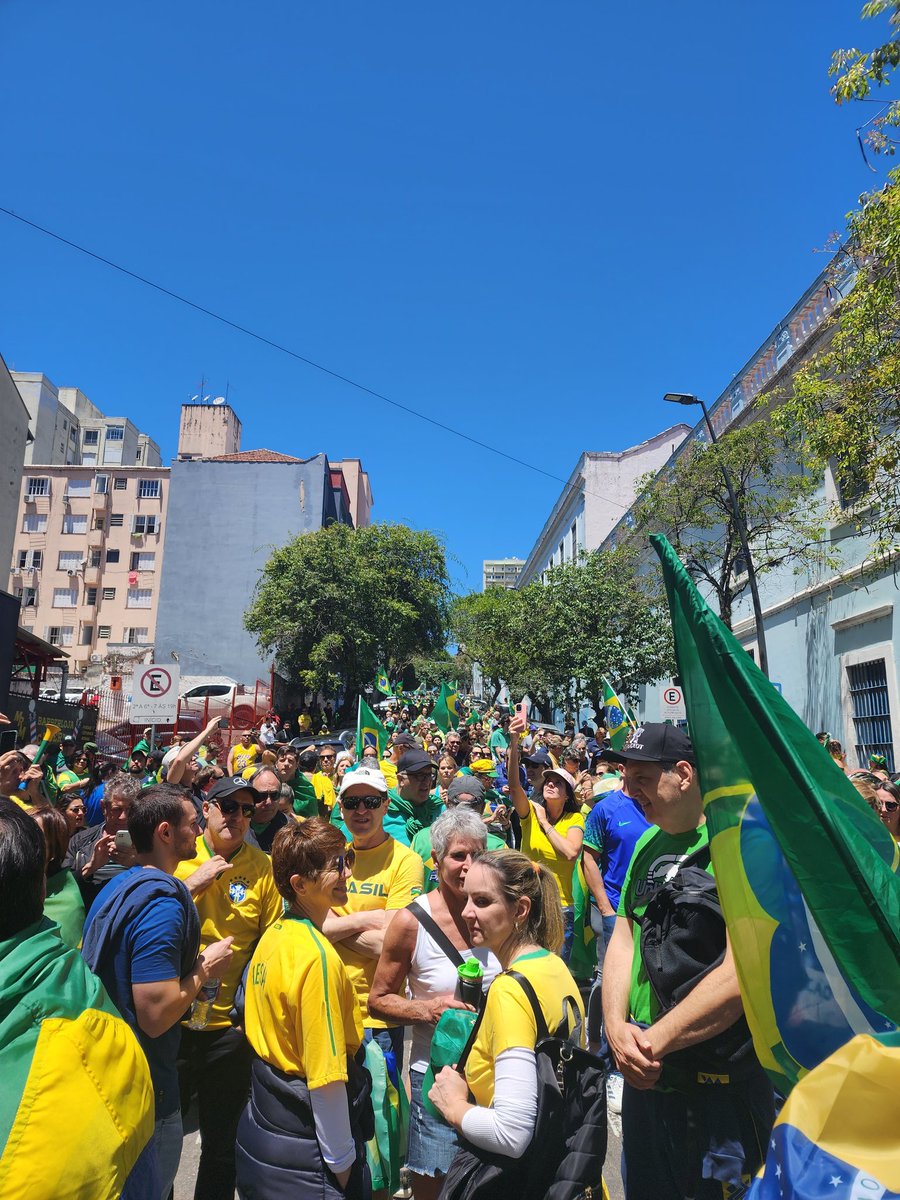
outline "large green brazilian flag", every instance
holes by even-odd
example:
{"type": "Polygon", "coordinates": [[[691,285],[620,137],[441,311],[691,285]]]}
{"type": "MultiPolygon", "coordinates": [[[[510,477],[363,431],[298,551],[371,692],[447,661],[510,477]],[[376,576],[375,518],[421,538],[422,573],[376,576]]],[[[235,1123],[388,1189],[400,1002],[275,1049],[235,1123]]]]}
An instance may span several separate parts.
{"type": "Polygon", "coordinates": [[[676,653],[709,826],[712,860],[738,972],[745,1011],[761,1063],[782,1093],[857,1034],[895,1031],[900,1021],[900,885],[897,847],[885,826],[826,754],[817,740],[702,598],[666,538],[655,534],[650,539],[661,561],[673,625],[676,653]]]}

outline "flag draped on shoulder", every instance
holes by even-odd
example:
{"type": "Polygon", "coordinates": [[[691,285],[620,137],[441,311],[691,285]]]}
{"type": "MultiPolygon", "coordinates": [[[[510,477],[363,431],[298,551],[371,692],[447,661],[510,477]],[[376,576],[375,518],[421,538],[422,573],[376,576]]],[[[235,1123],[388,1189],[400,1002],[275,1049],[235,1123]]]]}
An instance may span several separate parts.
{"type": "Polygon", "coordinates": [[[441,689],[431,714],[431,718],[445,734],[452,728],[458,728],[460,717],[460,704],[457,686],[450,687],[446,682],[442,684],[441,689]]]}
{"type": "Polygon", "coordinates": [[[393,694],[390,682],[385,671],[381,670],[376,677],[375,684],[376,689],[385,696],[390,696],[393,694]]]}
{"type": "Polygon", "coordinates": [[[383,755],[388,739],[387,731],[384,725],[365,701],[360,696],[359,700],[356,745],[356,754],[357,762],[362,760],[364,749],[368,746],[377,746],[379,760],[383,755]]]}
{"type": "Polygon", "coordinates": [[[677,660],[700,777],[713,863],[749,1023],[758,1057],[775,1084],[783,1093],[857,1034],[894,1032],[900,1020],[900,885],[897,847],[889,832],[727,628],[708,608],[666,538],[653,534],[651,541],[661,561],[671,614],[677,660]]]}
{"type": "Polygon", "coordinates": [[[633,724],[629,717],[627,707],[614,690],[608,680],[604,679],[604,688],[603,703],[606,710],[606,726],[610,747],[615,750],[619,750],[623,747],[629,731],[633,724]]]}

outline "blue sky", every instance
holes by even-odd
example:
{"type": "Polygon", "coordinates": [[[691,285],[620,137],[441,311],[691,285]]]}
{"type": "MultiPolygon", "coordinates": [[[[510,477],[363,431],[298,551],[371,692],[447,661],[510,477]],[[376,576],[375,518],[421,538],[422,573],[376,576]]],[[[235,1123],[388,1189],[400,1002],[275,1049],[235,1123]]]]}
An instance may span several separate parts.
{"type": "MultiPolygon", "coordinates": [[[[8,0],[0,7],[0,110],[5,114],[2,204],[339,372],[566,479],[583,449],[618,450],[641,441],[681,416],[660,397],[672,388],[715,397],[827,261],[817,250],[876,177],[865,170],[853,131],[873,108],[836,109],[829,95],[827,69],[832,48],[871,44],[877,32],[848,0],[605,4],[585,2],[326,4],[278,0],[255,6],[224,0],[144,5],[8,0]]],[[[482,558],[527,553],[561,489],[558,484],[370,399],[0,216],[0,349],[9,366],[79,387],[108,414],[129,416],[174,455],[180,404],[198,391],[228,394],[244,425],[244,447],[361,458],[372,479],[377,519],[403,521],[444,534],[458,590],[480,588],[482,558]]]]}

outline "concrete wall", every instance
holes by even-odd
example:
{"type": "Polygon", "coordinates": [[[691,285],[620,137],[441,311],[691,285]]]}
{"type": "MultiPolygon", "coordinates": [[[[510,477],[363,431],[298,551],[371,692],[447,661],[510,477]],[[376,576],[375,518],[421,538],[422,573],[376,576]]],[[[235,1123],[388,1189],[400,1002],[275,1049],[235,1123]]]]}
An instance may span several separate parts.
{"type": "Polygon", "coordinates": [[[19,516],[19,501],[29,422],[29,413],[13,380],[1,356],[0,359],[0,427],[3,431],[3,436],[0,440],[0,566],[11,563],[19,516]]]}
{"type": "Polygon", "coordinates": [[[224,404],[183,404],[181,410],[178,452],[179,458],[212,457],[240,452],[242,424],[231,406],[224,404]]]}
{"type": "Polygon", "coordinates": [[[60,401],[58,391],[53,382],[41,373],[11,372],[11,376],[16,385],[28,411],[30,428],[35,440],[26,447],[24,461],[26,465],[35,464],[53,465],[79,462],[80,449],[78,417],[60,401]]]}
{"type": "Polygon", "coordinates": [[[261,657],[254,640],[242,624],[261,572],[272,551],[299,534],[319,529],[333,507],[327,458],[322,454],[301,463],[235,463],[204,461],[176,461],[172,466],[168,513],[168,525],[156,638],[156,661],[168,662],[176,652],[182,673],[193,675],[226,675],[247,684],[268,674],[269,661],[261,657]]]}

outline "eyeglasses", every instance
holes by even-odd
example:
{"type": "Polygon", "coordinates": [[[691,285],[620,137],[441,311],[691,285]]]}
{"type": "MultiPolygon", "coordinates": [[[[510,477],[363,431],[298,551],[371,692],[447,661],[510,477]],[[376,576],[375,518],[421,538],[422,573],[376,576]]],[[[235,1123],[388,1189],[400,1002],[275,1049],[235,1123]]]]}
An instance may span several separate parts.
{"type": "Polygon", "coordinates": [[[339,874],[343,874],[345,867],[352,868],[355,862],[355,852],[352,848],[348,847],[343,854],[337,855],[332,862],[332,866],[339,874]]]}
{"type": "Polygon", "coordinates": [[[273,791],[262,791],[255,789],[259,798],[256,802],[257,804],[261,803],[264,799],[275,800],[280,798],[281,792],[279,788],[273,791]]]}
{"type": "Polygon", "coordinates": [[[224,816],[233,816],[240,810],[241,814],[246,818],[253,818],[255,806],[253,804],[245,803],[240,803],[234,800],[228,799],[221,799],[212,801],[219,809],[224,816]]]}
{"type": "Polygon", "coordinates": [[[319,757],[321,762],[335,761],[336,756],[333,754],[320,754],[319,757]]]}
{"type": "Polygon", "coordinates": [[[383,802],[383,795],[366,795],[368,796],[343,797],[340,802],[342,809],[346,811],[356,811],[361,804],[367,809],[371,811],[377,809],[383,802]]]}

